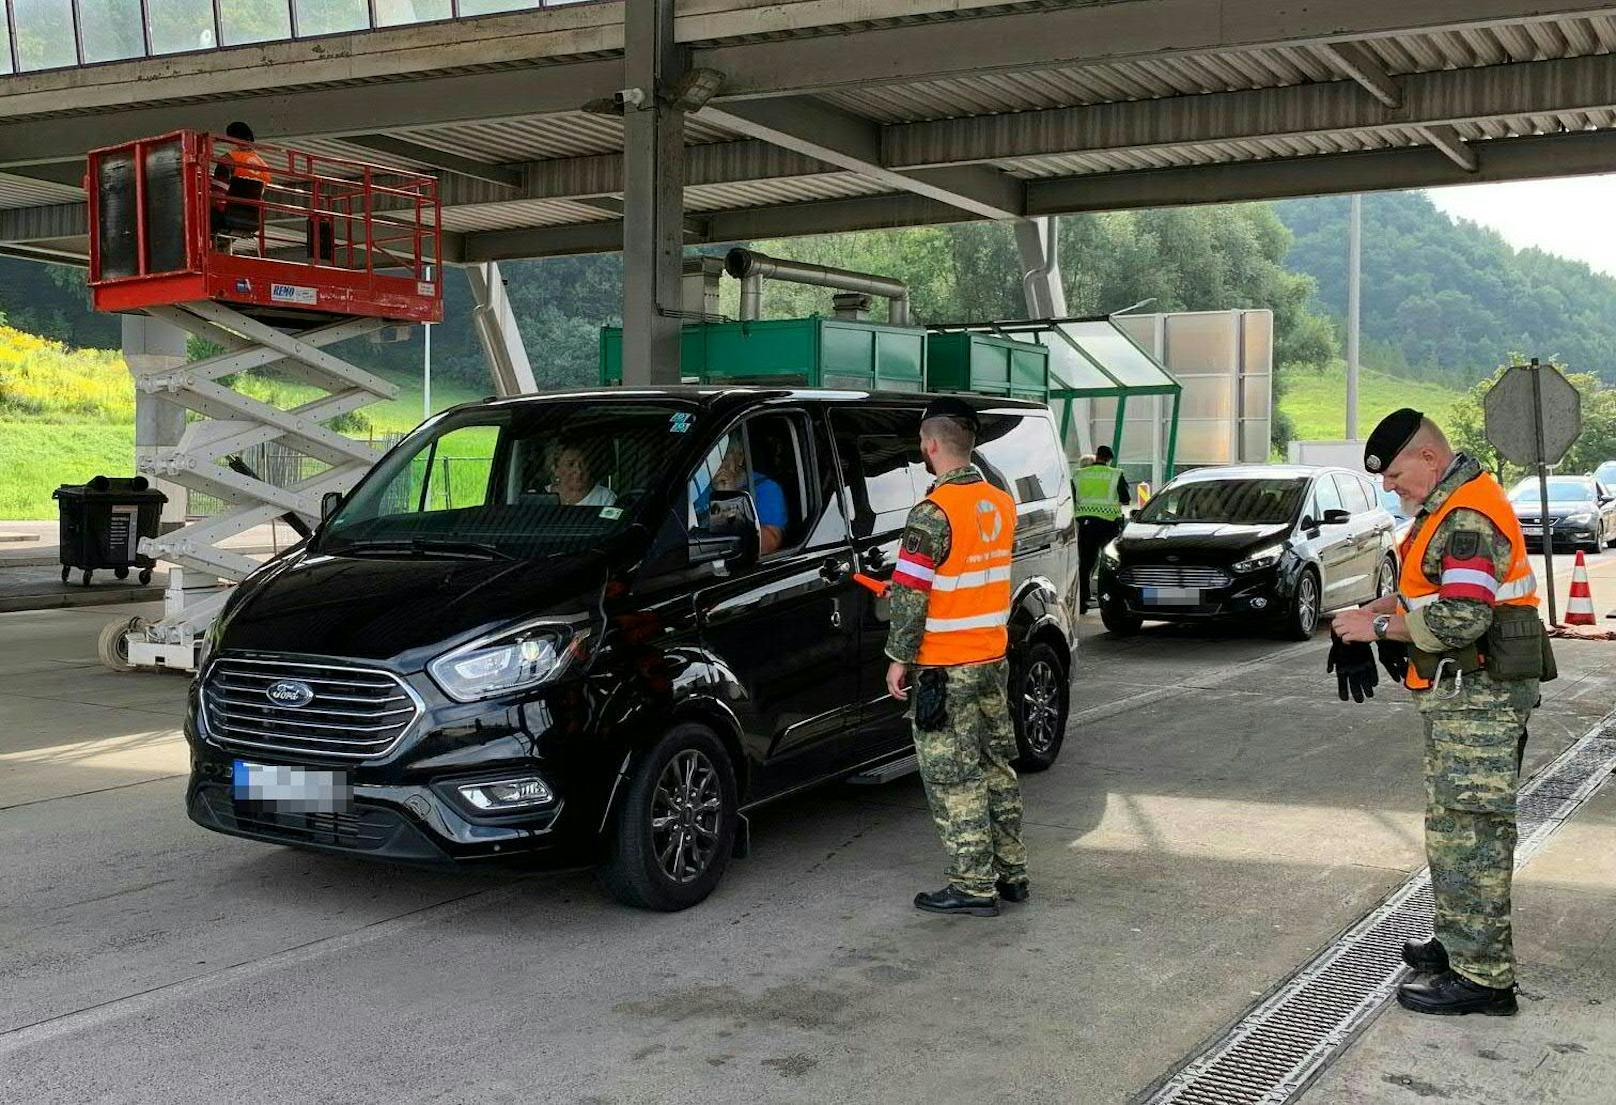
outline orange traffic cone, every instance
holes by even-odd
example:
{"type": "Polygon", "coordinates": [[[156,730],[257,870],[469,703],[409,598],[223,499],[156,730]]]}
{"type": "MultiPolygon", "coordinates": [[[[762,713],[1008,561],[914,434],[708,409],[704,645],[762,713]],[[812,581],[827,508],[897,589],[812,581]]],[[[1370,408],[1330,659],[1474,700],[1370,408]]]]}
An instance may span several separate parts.
{"type": "Polygon", "coordinates": [[[1592,601],[1589,580],[1583,552],[1579,550],[1576,557],[1570,590],[1570,595],[1565,618],[1565,624],[1574,625],[1596,625],[1596,618],[1592,601]]]}

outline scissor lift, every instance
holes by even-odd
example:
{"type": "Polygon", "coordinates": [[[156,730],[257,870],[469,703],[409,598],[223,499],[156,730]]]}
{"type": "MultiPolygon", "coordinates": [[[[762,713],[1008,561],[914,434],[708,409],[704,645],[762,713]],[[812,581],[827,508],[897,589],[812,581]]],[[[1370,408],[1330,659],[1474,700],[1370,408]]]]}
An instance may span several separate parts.
{"type": "Polygon", "coordinates": [[[142,543],[139,551],[178,566],[171,574],[161,621],[114,623],[102,637],[101,657],[109,666],[194,669],[197,647],[230,588],[259,564],[223,542],[282,515],[317,522],[323,494],[349,490],[378,456],[368,444],[347,438],[326,425],[332,418],[396,396],[396,386],[327,352],[325,347],[393,325],[441,321],[443,291],[434,277],[441,254],[440,207],[436,179],[417,173],[185,131],[93,151],[89,156],[90,285],[96,310],[151,315],[220,348],[223,352],[172,370],[132,370],[137,388],[197,413],[169,456],[140,458],[139,470],[228,502],[228,511],[142,543]],[[283,488],[224,462],[249,447],[274,440],[325,467],[283,488]],[[290,410],[279,408],[220,382],[249,370],[269,368],[325,393],[290,410]]]}

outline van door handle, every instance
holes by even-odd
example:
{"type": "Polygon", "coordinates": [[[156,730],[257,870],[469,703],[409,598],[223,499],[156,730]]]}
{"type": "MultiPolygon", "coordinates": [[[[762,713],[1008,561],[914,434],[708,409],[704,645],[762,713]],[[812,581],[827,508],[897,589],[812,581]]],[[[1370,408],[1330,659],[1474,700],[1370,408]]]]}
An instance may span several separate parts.
{"type": "Polygon", "coordinates": [[[847,576],[850,570],[850,564],[839,557],[832,557],[825,558],[819,569],[819,575],[827,582],[833,583],[839,582],[847,576]]]}
{"type": "Polygon", "coordinates": [[[840,629],[843,620],[842,617],[840,600],[836,598],[832,598],[831,607],[830,623],[833,628],[840,629]]]}

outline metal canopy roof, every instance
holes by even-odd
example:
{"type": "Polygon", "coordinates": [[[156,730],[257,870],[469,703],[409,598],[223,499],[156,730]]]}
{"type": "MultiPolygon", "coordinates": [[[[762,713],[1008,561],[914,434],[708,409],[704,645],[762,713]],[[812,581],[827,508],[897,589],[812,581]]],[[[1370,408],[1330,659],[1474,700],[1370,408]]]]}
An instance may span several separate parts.
{"type": "MultiPolygon", "coordinates": [[[[1268,0],[1097,0],[1001,4],[966,0],[685,0],[675,28],[692,64],[724,75],[717,96],[686,120],[685,240],[698,243],[983,219],[1616,171],[1616,4],[1566,0],[1326,0],[1283,6],[1268,0]]],[[[90,148],[182,126],[218,129],[243,117],[268,141],[441,173],[448,260],[473,261],[614,250],[622,246],[622,119],[581,109],[623,87],[623,4],[595,3],[0,77],[0,249],[41,253],[83,252],[82,154],[90,148]]]]}

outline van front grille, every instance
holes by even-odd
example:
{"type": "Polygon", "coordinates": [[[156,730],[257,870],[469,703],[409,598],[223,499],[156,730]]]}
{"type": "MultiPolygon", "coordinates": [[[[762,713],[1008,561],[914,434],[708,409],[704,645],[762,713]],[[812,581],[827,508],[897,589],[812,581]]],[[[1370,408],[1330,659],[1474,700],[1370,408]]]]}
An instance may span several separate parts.
{"type": "Polygon", "coordinates": [[[1226,573],[1216,568],[1192,565],[1134,565],[1124,568],[1120,574],[1123,582],[1131,586],[1168,587],[1207,589],[1215,589],[1228,586],[1232,580],[1226,573]]]}
{"type": "Polygon", "coordinates": [[[244,751],[271,752],[361,761],[385,755],[396,746],[421,712],[420,703],[397,676],[381,670],[300,661],[241,659],[222,656],[209,666],[202,689],[204,719],[209,735],[221,744],[244,751]]]}

